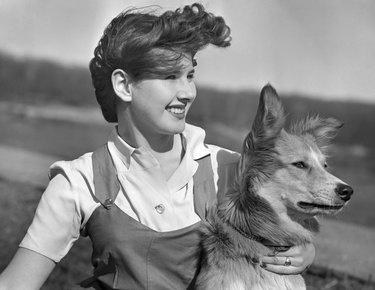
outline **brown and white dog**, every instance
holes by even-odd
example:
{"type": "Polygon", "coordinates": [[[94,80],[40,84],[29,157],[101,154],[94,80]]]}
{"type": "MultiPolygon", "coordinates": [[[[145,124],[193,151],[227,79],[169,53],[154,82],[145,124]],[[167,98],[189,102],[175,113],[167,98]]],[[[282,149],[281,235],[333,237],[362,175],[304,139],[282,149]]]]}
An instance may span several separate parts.
{"type": "Polygon", "coordinates": [[[218,205],[211,210],[202,237],[203,259],[200,273],[197,279],[197,289],[235,289],[276,290],[291,289],[305,289],[305,283],[301,275],[278,275],[261,268],[258,263],[253,263],[259,256],[272,253],[272,245],[292,246],[311,242],[313,235],[318,232],[319,226],[315,216],[321,214],[336,214],[348,202],[353,192],[351,187],[327,171],[327,166],[325,153],[329,142],[343,124],[332,118],[324,119],[317,117],[309,117],[292,126],[288,133],[284,128],[285,118],[283,107],[277,93],[270,85],[266,85],[261,92],[258,110],[251,131],[246,137],[233,188],[218,199],[218,205]]]}

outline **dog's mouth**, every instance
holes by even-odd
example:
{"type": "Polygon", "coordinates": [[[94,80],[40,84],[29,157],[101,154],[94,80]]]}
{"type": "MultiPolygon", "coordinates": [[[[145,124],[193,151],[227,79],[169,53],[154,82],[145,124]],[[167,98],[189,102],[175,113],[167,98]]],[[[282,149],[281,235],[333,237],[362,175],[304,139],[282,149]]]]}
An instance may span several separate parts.
{"type": "Polygon", "coordinates": [[[331,211],[337,211],[341,209],[344,205],[345,204],[339,205],[334,205],[320,204],[304,202],[301,201],[296,204],[301,208],[307,210],[312,210],[331,211]]]}

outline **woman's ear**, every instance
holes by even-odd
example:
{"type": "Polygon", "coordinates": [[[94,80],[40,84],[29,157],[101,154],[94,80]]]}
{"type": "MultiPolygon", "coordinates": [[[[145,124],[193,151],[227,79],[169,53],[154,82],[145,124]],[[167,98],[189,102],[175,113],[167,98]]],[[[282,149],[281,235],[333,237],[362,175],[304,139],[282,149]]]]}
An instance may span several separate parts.
{"type": "Polygon", "coordinates": [[[126,72],[121,69],[117,69],[112,72],[111,78],[113,89],[116,94],[119,98],[125,102],[131,102],[132,100],[132,95],[131,90],[130,79],[126,72]]]}

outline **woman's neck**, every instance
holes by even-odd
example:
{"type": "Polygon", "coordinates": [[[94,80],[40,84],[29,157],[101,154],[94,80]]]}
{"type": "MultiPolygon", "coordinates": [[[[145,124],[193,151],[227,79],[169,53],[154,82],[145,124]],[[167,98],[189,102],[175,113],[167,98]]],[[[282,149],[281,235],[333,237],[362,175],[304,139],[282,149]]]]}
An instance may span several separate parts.
{"type": "Polygon", "coordinates": [[[118,125],[117,127],[117,131],[120,137],[124,140],[131,146],[135,148],[139,148],[142,147],[152,152],[160,154],[167,153],[171,151],[176,144],[175,143],[176,135],[149,134],[145,134],[137,130],[133,129],[129,129],[129,128],[118,125]]]}
{"type": "Polygon", "coordinates": [[[158,134],[152,135],[148,134],[147,136],[135,130],[128,130],[118,126],[117,128],[119,136],[131,146],[135,148],[143,147],[144,148],[151,152],[151,153],[158,161],[166,179],[168,180],[175,171],[179,165],[182,159],[184,154],[184,150],[180,134],[170,135],[164,135],[158,134]]]}

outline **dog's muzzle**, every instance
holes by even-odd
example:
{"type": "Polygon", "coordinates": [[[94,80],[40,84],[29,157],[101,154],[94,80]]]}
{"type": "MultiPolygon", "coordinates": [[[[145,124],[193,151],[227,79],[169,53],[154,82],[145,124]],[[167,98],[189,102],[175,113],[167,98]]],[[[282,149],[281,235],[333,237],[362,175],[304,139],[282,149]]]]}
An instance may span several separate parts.
{"type": "Polygon", "coordinates": [[[354,192],[352,187],[348,186],[350,185],[342,184],[340,182],[335,189],[336,194],[338,194],[341,199],[346,202],[346,201],[350,200],[351,196],[353,193],[354,192]]]}

